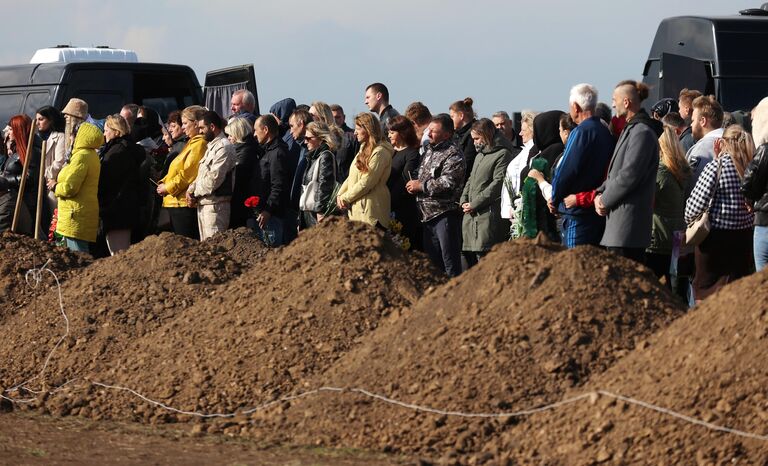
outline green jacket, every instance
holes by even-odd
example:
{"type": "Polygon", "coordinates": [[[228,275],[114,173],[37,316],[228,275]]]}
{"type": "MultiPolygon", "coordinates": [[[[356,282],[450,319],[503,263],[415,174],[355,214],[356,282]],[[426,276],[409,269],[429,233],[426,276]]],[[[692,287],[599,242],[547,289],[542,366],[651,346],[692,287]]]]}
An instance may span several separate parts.
{"type": "Polygon", "coordinates": [[[460,199],[460,205],[469,202],[473,212],[463,216],[462,234],[464,251],[480,252],[489,251],[494,244],[505,241],[509,235],[509,222],[500,216],[500,199],[507,167],[513,157],[508,150],[500,145],[495,145],[477,153],[471,173],[460,199]]]}
{"type": "Polygon", "coordinates": [[[72,153],[69,161],[59,172],[55,189],[55,194],[58,199],[58,217],[56,230],[60,235],[70,238],[92,242],[96,242],[99,220],[98,187],[100,171],[100,162],[96,149],[104,144],[104,138],[98,127],[88,123],[83,123],[78,129],[72,153]]]}
{"type": "Polygon", "coordinates": [[[671,254],[672,250],[674,232],[687,229],[684,217],[685,203],[685,192],[687,183],[680,183],[663,163],[660,163],[657,173],[653,212],[653,220],[650,246],[646,248],[648,252],[659,254],[671,254]]]}

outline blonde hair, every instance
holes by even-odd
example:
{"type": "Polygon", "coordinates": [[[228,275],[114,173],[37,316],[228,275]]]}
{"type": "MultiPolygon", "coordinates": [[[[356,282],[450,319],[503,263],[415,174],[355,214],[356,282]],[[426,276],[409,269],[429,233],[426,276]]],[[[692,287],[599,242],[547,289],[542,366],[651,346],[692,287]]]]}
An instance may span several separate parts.
{"type": "Polygon", "coordinates": [[[685,153],[677,135],[673,129],[667,126],[663,132],[659,139],[660,151],[660,163],[664,165],[672,174],[679,183],[683,184],[690,175],[690,167],[685,157],[685,153]]]}
{"type": "Polygon", "coordinates": [[[335,138],[334,138],[328,125],[323,122],[319,121],[315,122],[314,121],[309,123],[306,127],[306,132],[309,132],[323,141],[328,147],[330,151],[335,152],[337,148],[335,138]]]}
{"type": "Polygon", "coordinates": [[[355,118],[355,125],[363,128],[367,134],[367,140],[361,143],[361,147],[356,159],[356,168],[363,173],[367,173],[369,169],[368,165],[374,148],[382,142],[382,131],[378,119],[371,113],[360,113],[355,118]]]}
{"type": "Polygon", "coordinates": [[[725,129],[722,138],[724,142],[723,152],[731,156],[740,179],[742,179],[747,166],[754,156],[755,146],[751,136],[741,125],[732,125],[725,129]]]}
{"type": "Polygon", "coordinates": [[[253,133],[253,127],[247,119],[243,117],[237,117],[231,119],[227,125],[225,130],[226,134],[231,135],[236,143],[243,143],[248,135],[253,133]]]}
{"type": "Polygon", "coordinates": [[[190,121],[198,121],[202,118],[206,111],[204,107],[197,105],[193,105],[185,108],[181,113],[181,117],[186,119],[190,121]]]}
{"type": "MultiPolygon", "coordinates": [[[[334,140],[334,147],[338,148],[341,144],[344,132],[336,125],[331,108],[327,103],[320,101],[316,101],[311,104],[311,108],[314,108],[321,123],[322,121],[328,127],[330,135],[334,140]]],[[[330,150],[334,151],[337,149],[332,149],[330,150]]]]}
{"type": "Polygon", "coordinates": [[[111,129],[116,132],[118,137],[122,137],[128,135],[130,131],[128,124],[124,117],[119,114],[108,115],[105,121],[105,127],[109,127],[111,129]]]}
{"type": "Polygon", "coordinates": [[[752,134],[755,145],[759,146],[768,142],[768,97],[764,97],[751,112],[752,122],[752,134]]]}
{"type": "Polygon", "coordinates": [[[533,122],[537,114],[538,113],[530,110],[523,110],[521,114],[521,126],[524,122],[525,123],[532,129],[533,129],[533,122]]]}

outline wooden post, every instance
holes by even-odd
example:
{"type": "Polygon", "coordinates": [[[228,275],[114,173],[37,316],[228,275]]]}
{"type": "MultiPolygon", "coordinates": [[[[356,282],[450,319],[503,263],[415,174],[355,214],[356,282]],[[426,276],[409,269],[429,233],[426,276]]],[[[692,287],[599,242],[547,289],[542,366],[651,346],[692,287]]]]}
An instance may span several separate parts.
{"type": "Polygon", "coordinates": [[[23,198],[29,164],[32,157],[32,144],[34,136],[34,125],[31,125],[27,148],[27,153],[24,160],[22,176],[20,182],[14,214],[12,222],[11,231],[15,233],[17,228],[20,212],[23,205],[23,198]]]}
{"type": "Polygon", "coordinates": [[[45,194],[45,187],[44,183],[45,179],[45,158],[47,145],[47,141],[42,141],[39,170],[38,187],[36,213],[34,237],[37,240],[41,239],[39,237],[41,229],[41,225],[43,205],[47,196],[45,194]]]}

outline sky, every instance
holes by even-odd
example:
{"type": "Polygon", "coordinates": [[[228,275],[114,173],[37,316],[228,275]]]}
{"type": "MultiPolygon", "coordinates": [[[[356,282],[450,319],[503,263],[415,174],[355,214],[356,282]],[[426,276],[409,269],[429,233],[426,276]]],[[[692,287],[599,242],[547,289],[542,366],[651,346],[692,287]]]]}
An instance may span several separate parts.
{"type": "Polygon", "coordinates": [[[601,100],[610,103],[610,91],[622,79],[640,79],[657,26],[664,17],[687,15],[732,15],[742,9],[760,6],[760,0],[646,0],[642,1],[488,0],[311,0],[269,1],[132,0],[131,4],[88,0],[37,0],[26,7],[3,8],[4,27],[0,29],[0,65],[27,63],[36,49],[62,44],[81,46],[107,45],[136,51],[141,61],[185,64],[194,69],[202,85],[207,70],[254,63],[261,111],[266,112],[271,104],[288,96],[303,104],[317,100],[343,105],[349,124],[356,113],[368,111],[363,102],[365,86],[377,81],[388,85],[392,105],[401,112],[411,101],[423,101],[433,113],[446,112],[452,102],[472,96],[476,113],[482,118],[500,109],[505,111],[566,109],[570,86],[585,81],[597,86],[601,100]]]}

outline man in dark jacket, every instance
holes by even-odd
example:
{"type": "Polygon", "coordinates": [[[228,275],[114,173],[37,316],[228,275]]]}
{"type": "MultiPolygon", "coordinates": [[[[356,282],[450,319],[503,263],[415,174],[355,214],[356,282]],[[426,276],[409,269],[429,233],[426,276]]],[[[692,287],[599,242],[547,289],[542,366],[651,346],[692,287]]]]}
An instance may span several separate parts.
{"type": "Polygon", "coordinates": [[[429,126],[429,135],[430,141],[419,168],[418,180],[409,181],[406,185],[407,192],[416,196],[424,227],[424,247],[433,263],[452,277],[461,274],[461,224],[462,214],[459,210],[459,200],[463,190],[466,166],[462,152],[453,139],[454,127],[450,115],[440,114],[433,118],[429,126]]]}
{"type": "Polygon", "coordinates": [[[597,215],[591,203],[585,206],[566,202],[567,198],[583,193],[592,194],[604,179],[607,167],[614,149],[614,140],[609,130],[595,113],[598,100],[597,90],[590,84],[583,83],[572,87],[570,94],[569,103],[570,116],[578,126],[570,133],[560,164],[555,170],[552,185],[552,196],[549,208],[551,212],[558,211],[563,221],[561,236],[565,247],[572,248],[579,245],[599,245],[605,226],[605,219],[597,215]]]}
{"type": "Polygon", "coordinates": [[[365,104],[369,107],[370,111],[376,114],[380,122],[382,130],[382,134],[386,135],[388,132],[388,123],[390,119],[400,114],[389,104],[389,93],[387,87],[381,83],[373,83],[366,88],[365,95],[365,104]]]}
{"type": "Polygon", "coordinates": [[[290,228],[295,222],[289,221],[288,217],[291,213],[290,202],[290,190],[296,168],[296,161],[290,153],[284,141],[278,137],[279,130],[278,123],[275,117],[271,115],[263,115],[257,119],[254,128],[256,137],[263,150],[264,154],[259,160],[261,193],[259,206],[260,212],[257,218],[256,234],[270,246],[279,246],[286,243],[286,238],[290,238],[290,234],[285,231],[286,227],[290,228]]]}
{"type": "Polygon", "coordinates": [[[650,245],[656,177],[659,163],[659,149],[657,128],[650,116],[641,107],[641,102],[647,95],[647,88],[644,84],[633,81],[621,81],[613,92],[613,105],[618,116],[626,116],[627,125],[622,132],[618,141],[609,166],[607,178],[598,189],[594,202],[597,213],[602,216],[606,216],[606,225],[601,244],[611,251],[639,262],[644,262],[644,251],[650,245]]]}

